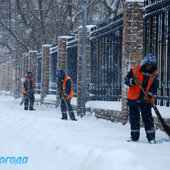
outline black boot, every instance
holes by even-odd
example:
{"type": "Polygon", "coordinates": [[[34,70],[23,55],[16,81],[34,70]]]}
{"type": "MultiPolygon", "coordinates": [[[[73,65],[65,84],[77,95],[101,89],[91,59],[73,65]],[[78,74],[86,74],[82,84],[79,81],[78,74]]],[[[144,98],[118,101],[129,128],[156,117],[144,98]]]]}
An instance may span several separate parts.
{"type": "Polygon", "coordinates": [[[67,120],[67,113],[62,113],[62,118],[60,119],[64,120],[67,120]]]}
{"type": "Polygon", "coordinates": [[[29,107],[30,112],[31,111],[35,111],[37,109],[32,108],[34,107],[29,107]]]}
{"type": "Polygon", "coordinates": [[[155,138],[155,132],[151,133],[146,133],[146,136],[150,144],[155,144],[156,143],[155,138]]]}
{"type": "Polygon", "coordinates": [[[28,107],[24,107],[24,110],[28,110],[28,107]]]}
{"type": "Polygon", "coordinates": [[[71,112],[70,114],[71,120],[76,121],[78,120],[75,118],[74,112],[71,112]]]}

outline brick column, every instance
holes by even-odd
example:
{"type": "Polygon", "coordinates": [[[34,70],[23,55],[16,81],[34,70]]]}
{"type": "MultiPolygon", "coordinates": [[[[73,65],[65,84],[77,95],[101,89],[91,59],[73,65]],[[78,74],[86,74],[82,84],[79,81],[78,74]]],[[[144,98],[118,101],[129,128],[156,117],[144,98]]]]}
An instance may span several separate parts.
{"type": "Polygon", "coordinates": [[[7,71],[7,62],[5,62],[4,65],[4,87],[5,93],[7,90],[7,78],[8,80],[7,71]]]}
{"type": "Polygon", "coordinates": [[[0,65],[0,90],[2,90],[2,73],[3,75],[2,70],[2,62],[0,65]]]}
{"type": "Polygon", "coordinates": [[[59,37],[58,38],[58,46],[57,61],[57,69],[63,69],[66,73],[66,44],[68,39],[73,37],[69,36],[61,36],[59,37]]]}
{"type": "Polygon", "coordinates": [[[44,101],[44,99],[48,93],[49,85],[49,75],[50,59],[50,46],[52,45],[48,45],[46,44],[42,46],[42,57],[41,72],[41,105],[44,101]]]}
{"type": "Polygon", "coordinates": [[[28,65],[28,71],[31,71],[35,81],[36,83],[36,66],[37,52],[39,51],[31,51],[29,52],[28,65]]]}
{"type": "MultiPolygon", "coordinates": [[[[21,71],[22,69],[21,73],[22,71],[21,76],[23,78],[24,78],[26,73],[27,73],[28,69],[29,62],[30,54],[28,53],[24,53],[22,57],[21,66],[21,71]]],[[[30,66],[29,65],[29,67],[30,67],[30,66]]]]}
{"type": "Polygon", "coordinates": [[[7,74],[6,72],[7,78],[7,82],[6,89],[9,93],[10,89],[10,75],[11,77],[10,71],[11,67],[10,66],[10,61],[8,60],[6,64],[7,69],[6,67],[7,74]]]}
{"type": "MultiPolygon", "coordinates": [[[[78,50],[77,67],[77,114],[80,115],[81,113],[81,97],[82,91],[81,87],[82,79],[82,44],[83,32],[83,28],[80,26],[78,30],[78,50]]],[[[91,60],[90,43],[90,28],[91,27],[87,26],[86,43],[86,101],[90,100],[89,99],[89,96],[90,90],[89,90],[91,74],[91,60]]]]}
{"type": "Polygon", "coordinates": [[[3,63],[2,66],[2,89],[3,91],[7,89],[5,89],[6,83],[6,78],[5,73],[6,75],[5,63],[3,63]]]}
{"type": "Polygon", "coordinates": [[[122,67],[122,112],[124,119],[125,123],[128,119],[128,115],[127,96],[127,92],[128,88],[124,83],[124,79],[129,70],[131,69],[133,65],[136,65],[140,63],[142,58],[143,52],[143,10],[142,12],[144,5],[143,0],[141,0],[141,3],[139,0],[135,2],[136,1],[128,1],[128,0],[125,2],[124,9],[124,17],[123,36],[123,48],[122,67]]]}
{"type": "Polygon", "coordinates": [[[11,60],[11,96],[15,96],[15,60],[11,60]]]}

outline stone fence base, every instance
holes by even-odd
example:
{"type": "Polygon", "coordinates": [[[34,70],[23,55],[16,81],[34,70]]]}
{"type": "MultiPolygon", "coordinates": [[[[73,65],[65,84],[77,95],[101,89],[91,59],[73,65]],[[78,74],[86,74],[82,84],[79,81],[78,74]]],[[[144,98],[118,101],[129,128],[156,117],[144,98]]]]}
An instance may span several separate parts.
{"type": "MultiPolygon", "coordinates": [[[[93,113],[94,113],[96,118],[109,120],[113,122],[119,122],[123,124],[123,125],[128,122],[124,122],[123,120],[124,114],[122,114],[122,111],[106,109],[99,109],[90,107],[86,107],[86,112],[88,112],[92,114],[93,113]]],[[[51,100],[47,101],[49,100],[45,101],[44,101],[43,105],[46,105],[44,106],[55,108],[56,103],[55,99],[54,101],[51,100]]],[[[157,116],[153,115],[154,123],[159,129],[163,130],[163,129],[159,120],[157,116]]],[[[163,117],[167,124],[170,126],[170,118],[165,118],[163,117]]],[[[76,111],[77,111],[77,106],[76,104],[72,104],[73,109],[76,111]]],[[[141,127],[144,127],[144,125],[141,117],[141,123],[140,121],[141,127]]],[[[35,103],[40,104],[40,100],[39,99],[35,101],[37,102],[35,103]]],[[[60,107],[59,105],[58,107],[60,107]]]]}

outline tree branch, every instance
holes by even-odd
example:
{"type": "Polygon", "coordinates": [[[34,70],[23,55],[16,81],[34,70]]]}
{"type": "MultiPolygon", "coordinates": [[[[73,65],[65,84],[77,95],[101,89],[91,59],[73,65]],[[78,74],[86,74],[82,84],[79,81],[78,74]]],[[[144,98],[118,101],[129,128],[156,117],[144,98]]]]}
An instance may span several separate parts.
{"type": "Polygon", "coordinates": [[[16,41],[24,47],[27,48],[25,49],[29,51],[29,49],[27,45],[25,44],[27,43],[25,43],[15,35],[15,33],[6,25],[4,23],[0,21],[0,26],[1,24],[3,28],[4,27],[16,40],[16,41]]]}
{"type": "MultiPolygon", "coordinates": [[[[75,22],[75,18],[83,12],[83,9],[81,10],[76,14],[75,15],[72,19],[72,22],[75,22]]],[[[96,0],[92,0],[90,4],[86,6],[88,7],[86,8],[89,8],[92,4],[93,6],[93,4],[95,1],[96,0]]]]}

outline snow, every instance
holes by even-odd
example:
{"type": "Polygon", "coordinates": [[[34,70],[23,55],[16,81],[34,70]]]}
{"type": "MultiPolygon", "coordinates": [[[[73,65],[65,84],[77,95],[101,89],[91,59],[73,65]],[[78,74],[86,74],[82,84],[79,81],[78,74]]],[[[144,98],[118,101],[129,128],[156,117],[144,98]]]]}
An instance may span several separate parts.
{"type": "Polygon", "coordinates": [[[60,36],[57,38],[62,39],[69,39],[74,37],[72,36],[60,36]]]}
{"type": "Polygon", "coordinates": [[[145,137],[145,133],[143,127],[141,130],[141,137],[139,142],[131,143],[125,142],[129,137],[129,123],[124,126],[119,123],[113,123],[109,121],[98,119],[88,113],[82,118],[78,118],[77,122],[68,120],[67,122],[60,119],[61,115],[60,108],[55,109],[35,105],[36,111],[32,112],[23,110],[23,106],[19,105],[20,100],[16,100],[11,97],[0,96],[0,111],[1,115],[0,122],[0,157],[11,157],[28,156],[28,164],[21,165],[5,164],[0,164],[0,169],[5,170],[39,170],[37,169],[46,170],[117,170],[168,170],[170,161],[170,144],[168,136],[160,130],[156,131],[157,137],[157,144],[149,145],[145,137]]]}
{"type": "Polygon", "coordinates": [[[144,2],[144,0],[126,0],[126,2],[144,2]]]}
{"type": "MultiPolygon", "coordinates": [[[[163,118],[170,118],[170,107],[162,106],[156,106],[159,111],[161,114],[163,118]]],[[[156,116],[156,112],[155,114],[153,107],[152,110],[152,115],[155,116],[156,116]]]]}
{"type": "Polygon", "coordinates": [[[38,53],[38,51],[34,50],[30,50],[29,53],[38,53]]]}
{"type": "Polygon", "coordinates": [[[87,25],[87,30],[90,31],[91,31],[92,28],[96,26],[97,25],[87,25]]]}
{"type": "Polygon", "coordinates": [[[42,47],[51,47],[53,45],[49,44],[46,44],[42,45],[42,47]]]}
{"type": "Polygon", "coordinates": [[[106,101],[90,101],[86,103],[86,107],[93,109],[101,109],[110,110],[114,110],[121,111],[121,102],[106,101]]]}

